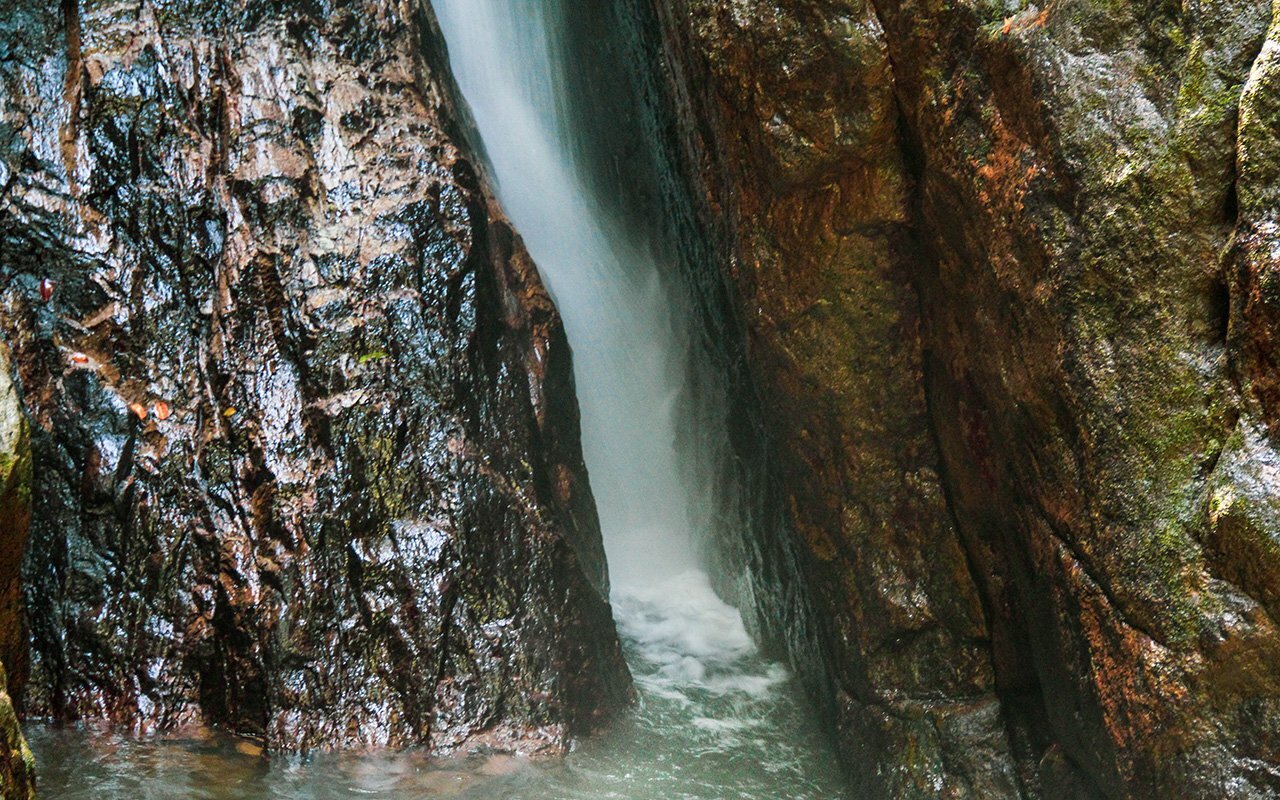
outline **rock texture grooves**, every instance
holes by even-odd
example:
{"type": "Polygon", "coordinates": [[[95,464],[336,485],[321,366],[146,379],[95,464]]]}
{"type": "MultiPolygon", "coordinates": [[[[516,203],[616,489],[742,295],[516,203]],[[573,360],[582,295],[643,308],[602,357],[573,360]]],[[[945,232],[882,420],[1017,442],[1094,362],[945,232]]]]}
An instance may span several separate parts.
{"type": "Polygon", "coordinates": [[[690,170],[700,182],[709,229],[722,231],[724,277],[736,294],[789,537],[747,549],[763,620],[778,633],[808,626],[814,644],[792,643],[797,661],[813,650],[823,667],[814,684],[835,711],[851,773],[869,798],[1265,798],[1280,795],[1280,454],[1277,450],[1280,293],[1280,7],[1256,0],[1185,5],[1065,0],[1040,5],[972,0],[666,1],[652,4],[663,21],[690,170]]]}
{"type": "Polygon", "coordinates": [[[582,465],[568,344],[534,267],[455,142],[457,113],[432,12],[424,0],[128,2],[64,0],[60,8],[0,1],[0,331],[11,346],[34,435],[34,519],[25,575],[33,648],[31,677],[18,696],[26,713],[60,719],[103,718],[144,731],[202,721],[263,738],[274,749],[427,743],[439,751],[479,742],[506,749],[557,749],[629,698],[628,680],[610,615],[599,529],[582,465]]]}

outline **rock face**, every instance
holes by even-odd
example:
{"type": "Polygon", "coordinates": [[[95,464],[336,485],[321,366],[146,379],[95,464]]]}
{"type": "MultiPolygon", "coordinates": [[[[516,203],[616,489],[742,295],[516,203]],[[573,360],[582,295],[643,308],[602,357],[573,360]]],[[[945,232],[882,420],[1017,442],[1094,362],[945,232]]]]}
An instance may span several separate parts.
{"type": "Polygon", "coordinates": [[[870,798],[1264,798],[1280,794],[1280,594],[1280,455],[1277,451],[1280,212],[1280,11],[1259,0],[1179,6],[1076,0],[1050,3],[665,0],[655,3],[675,72],[671,94],[709,229],[718,232],[756,400],[768,436],[785,537],[749,546],[741,563],[752,575],[761,617],[803,665],[820,662],[814,688],[833,708],[852,775],[870,798]]]}
{"type": "Polygon", "coordinates": [[[7,678],[4,669],[0,664],[0,796],[6,800],[28,800],[35,797],[35,769],[34,758],[21,732],[18,718],[6,688],[7,678]]]}
{"type": "Polygon", "coordinates": [[[31,460],[29,433],[18,393],[12,379],[12,363],[8,349],[0,341],[0,798],[7,800],[25,800],[34,796],[34,761],[21,732],[16,714],[8,692],[9,676],[4,665],[11,664],[19,679],[27,664],[26,631],[22,600],[21,566],[30,520],[31,460]]]}
{"type": "Polygon", "coordinates": [[[441,751],[476,742],[518,751],[557,749],[629,699],[629,683],[609,612],[600,534],[582,464],[568,343],[533,265],[456,142],[460,117],[431,9],[424,0],[154,3],[64,1],[59,12],[15,0],[0,5],[0,331],[10,343],[34,433],[34,518],[25,574],[33,656],[30,680],[18,695],[24,712],[61,719],[101,718],[141,730],[210,722],[283,748],[426,744],[441,751]]]}
{"type": "Polygon", "coordinates": [[[711,53],[707,59],[682,58],[694,69],[689,85],[711,88],[693,96],[697,111],[716,136],[699,155],[718,213],[729,218],[734,283],[748,336],[747,358],[774,447],[773,470],[785,493],[779,499],[792,543],[762,542],[745,560],[768,572],[754,582],[764,629],[787,641],[837,719],[855,783],[876,797],[933,797],[940,782],[962,797],[1016,796],[1018,783],[996,692],[989,636],[981,598],[949,511],[924,390],[919,294],[912,282],[910,183],[899,141],[891,72],[868,10],[830,4],[794,10],[762,6],[732,11],[720,3],[692,2],[671,11],[684,51],[711,53]],[[777,563],[795,563],[792,577],[777,563]],[[795,636],[797,616],[807,634],[795,636]]]}

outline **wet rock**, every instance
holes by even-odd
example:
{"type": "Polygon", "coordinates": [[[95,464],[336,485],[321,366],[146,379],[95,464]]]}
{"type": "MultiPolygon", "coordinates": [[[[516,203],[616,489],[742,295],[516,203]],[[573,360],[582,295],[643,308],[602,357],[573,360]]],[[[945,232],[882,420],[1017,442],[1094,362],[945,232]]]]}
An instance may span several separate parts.
{"type": "Polygon", "coordinates": [[[35,761],[20,730],[19,721],[6,688],[7,678],[4,668],[0,664],[0,798],[7,800],[30,800],[35,797],[35,761]]]}
{"type": "Polygon", "coordinates": [[[323,4],[218,1],[193,4],[63,3],[61,15],[7,2],[0,27],[0,329],[11,342],[34,435],[36,502],[25,579],[33,638],[31,678],[18,698],[26,713],[63,719],[102,718],[139,730],[209,722],[284,749],[423,744],[442,751],[478,744],[518,751],[558,750],[629,699],[628,679],[610,616],[600,535],[580,453],[568,344],[536,270],[467,158],[455,145],[459,116],[430,7],[420,0],[356,0],[323,4]]]}
{"type": "Polygon", "coordinates": [[[672,3],[668,18],[690,86],[709,88],[694,96],[694,113],[709,138],[694,144],[716,215],[727,216],[732,285],[742,314],[750,372],[771,446],[773,479],[782,487],[776,502],[791,540],[750,545],[742,563],[755,566],[754,595],[766,630],[785,642],[840,726],[844,753],[857,786],[876,797],[995,797],[1016,794],[1018,781],[996,694],[988,631],[980,598],[947,505],[923,384],[924,362],[910,225],[910,178],[901,148],[891,71],[879,26],[871,10],[858,3],[793,4],[672,3]]]}
{"type": "Polygon", "coordinates": [[[705,213],[722,232],[723,274],[736,292],[750,370],[777,455],[769,469],[780,484],[788,537],[745,559],[763,615],[780,633],[806,626],[811,641],[790,647],[798,662],[827,664],[818,692],[833,698],[852,773],[872,797],[1270,797],[1280,791],[1277,741],[1280,631],[1274,624],[1277,511],[1274,275],[1280,252],[1275,9],[1260,0],[1160,7],[1127,3],[849,2],[660,2],[692,171],[706,191],[705,213]],[[963,724],[936,723],[939,709],[992,708],[1000,713],[960,714],[963,724]],[[983,751],[980,767],[938,754],[983,751]]]}
{"type": "Polygon", "coordinates": [[[30,517],[31,457],[28,431],[19,396],[11,376],[12,364],[8,348],[0,341],[0,798],[7,800],[23,800],[32,797],[35,777],[34,761],[20,730],[18,720],[8,692],[10,674],[20,681],[27,667],[27,651],[25,617],[23,611],[20,574],[30,517]],[[14,672],[6,672],[5,664],[15,665],[14,672]]]}
{"type": "Polygon", "coordinates": [[[0,340],[0,664],[7,665],[9,678],[15,686],[25,682],[28,665],[27,631],[22,591],[21,569],[30,525],[32,493],[32,468],[30,434],[18,390],[13,379],[13,362],[8,347],[0,340]]]}

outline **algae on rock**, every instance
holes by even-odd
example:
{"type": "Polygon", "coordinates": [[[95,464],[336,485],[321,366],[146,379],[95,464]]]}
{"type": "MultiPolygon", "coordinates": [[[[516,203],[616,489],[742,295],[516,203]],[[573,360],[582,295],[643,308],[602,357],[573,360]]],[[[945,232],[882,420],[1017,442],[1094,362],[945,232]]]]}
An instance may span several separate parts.
{"type": "Polygon", "coordinates": [[[1152,5],[1116,0],[1021,3],[895,0],[656,0],[673,60],[689,170],[700,182],[711,230],[721,232],[723,275],[741,312],[744,349],[774,456],[767,467],[783,490],[784,537],[747,555],[760,614],[812,676],[822,702],[837,706],[847,761],[860,786],[876,797],[1266,798],[1280,791],[1280,631],[1272,618],[1280,489],[1274,440],[1280,427],[1280,50],[1271,0],[1152,5]],[[816,630],[816,647],[787,636],[797,626],[816,630]]]}
{"type": "Polygon", "coordinates": [[[7,678],[4,668],[0,663],[0,800],[32,800],[35,796],[35,760],[20,730],[18,718],[7,690],[7,678]]]}

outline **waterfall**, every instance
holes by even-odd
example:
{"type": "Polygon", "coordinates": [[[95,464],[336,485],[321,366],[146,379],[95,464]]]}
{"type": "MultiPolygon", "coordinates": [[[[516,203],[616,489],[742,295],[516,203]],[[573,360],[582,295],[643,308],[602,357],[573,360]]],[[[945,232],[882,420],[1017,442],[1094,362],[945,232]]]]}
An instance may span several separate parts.
{"type": "MultiPolygon", "coordinates": [[[[585,83],[571,69],[609,70],[622,64],[573,65],[567,30],[581,0],[433,0],[458,85],[472,112],[499,199],[520,232],[559,308],[573,352],[585,459],[601,519],[615,618],[641,699],[636,712],[611,735],[589,743],[572,759],[565,781],[536,779],[503,797],[576,799],[669,797],[829,799],[843,797],[836,761],[785,667],[761,656],[738,611],[718,598],[699,561],[703,536],[722,523],[711,510],[720,496],[713,475],[727,435],[713,410],[698,408],[684,392],[686,380],[707,370],[692,342],[690,301],[663,279],[677,268],[660,260],[671,244],[645,240],[663,227],[627,214],[653,200],[630,203],[592,194],[625,183],[616,175],[596,174],[609,160],[598,157],[601,131],[622,137],[612,155],[637,145],[623,120],[584,117],[583,98],[570,96],[585,83]]],[[[610,98],[614,114],[626,103],[610,98]]]]}
{"type": "Polygon", "coordinates": [[[555,0],[433,0],[455,75],[480,131],[501,202],[532,255],[562,315],[573,352],[585,459],[600,515],[612,583],[619,587],[646,585],[697,568],[695,530],[707,520],[700,488],[687,485],[697,448],[678,441],[677,409],[688,356],[689,335],[683,303],[666,285],[650,248],[611,218],[593,201],[586,177],[580,174],[568,109],[566,64],[557,19],[571,9],[555,0]]]}

